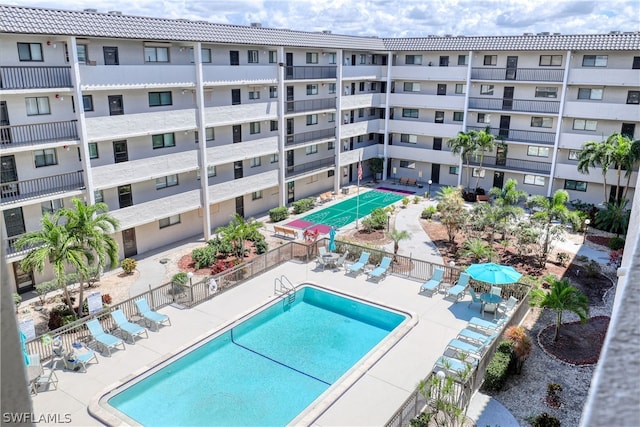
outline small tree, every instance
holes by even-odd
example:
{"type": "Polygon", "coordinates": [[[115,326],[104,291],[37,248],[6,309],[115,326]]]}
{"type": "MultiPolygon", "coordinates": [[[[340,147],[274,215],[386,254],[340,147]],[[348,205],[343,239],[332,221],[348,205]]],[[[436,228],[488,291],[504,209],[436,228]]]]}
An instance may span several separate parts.
{"type": "Polygon", "coordinates": [[[512,350],[515,361],[515,369],[517,374],[521,374],[523,362],[527,359],[531,352],[532,346],[531,338],[528,336],[525,328],[521,326],[514,326],[509,327],[505,332],[505,335],[507,339],[513,342],[512,350]]]}
{"type": "Polygon", "coordinates": [[[572,286],[567,278],[561,280],[553,279],[551,282],[550,292],[546,292],[540,288],[534,289],[531,293],[531,297],[530,304],[533,306],[555,310],[557,314],[554,341],[558,341],[562,322],[562,315],[565,310],[570,311],[578,315],[583,325],[587,321],[589,314],[589,302],[587,297],[575,287],[572,286]]]}
{"type": "Polygon", "coordinates": [[[597,212],[595,219],[595,225],[604,230],[615,233],[618,238],[622,234],[626,234],[629,224],[631,211],[625,207],[628,203],[628,200],[619,200],[621,201],[608,202],[604,203],[606,208],[597,212]]]}
{"type": "Polygon", "coordinates": [[[463,247],[461,251],[461,255],[465,257],[471,257],[474,262],[481,262],[485,260],[492,261],[494,251],[491,245],[485,243],[484,240],[477,238],[472,238],[464,242],[463,247]]]}
{"type": "Polygon", "coordinates": [[[453,242],[456,235],[466,222],[467,218],[467,214],[461,192],[462,192],[461,188],[455,188],[452,190],[445,189],[448,187],[443,187],[438,194],[440,201],[437,206],[437,208],[441,215],[440,221],[445,227],[447,231],[449,242],[453,242]]]}
{"type": "Polygon", "coordinates": [[[531,207],[537,207],[538,209],[531,217],[532,223],[538,226],[541,230],[542,248],[542,253],[539,262],[542,267],[545,264],[552,249],[553,242],[560,239],[563,231],[561,225],[572,222],[572,218],[577,214],[568,210],[567,205],[570,196],[566,190],[558,190],[549,198],[542,196],[534,196],[529,203],[531,207]]]}
{"type": "Polygon", "coordinates": [[[377,182],[377,176],[378,174],[383,172],[383,159],[379,158],[372,158],[369,162],[370,171],[371,171],[373,178],[373,183],[377,182]]]}
{"type": "Polygon", "coordinates": [[[391,232],[387,233],[388,237],[392,239],[394,243],[394,261],[396,257],[399,249],[399,242],[402,240],[408,239],[410,238],[410,234],[405,230],[400,231],[394,228],[391,232]]]}

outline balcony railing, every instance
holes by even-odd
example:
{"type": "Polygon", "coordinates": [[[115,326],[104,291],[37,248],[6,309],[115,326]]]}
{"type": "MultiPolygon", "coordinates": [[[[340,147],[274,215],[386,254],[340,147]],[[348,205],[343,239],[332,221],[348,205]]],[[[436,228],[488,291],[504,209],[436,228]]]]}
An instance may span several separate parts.
{"type": "Polygon", "coordinates": [[[479,98],[473,97],[469,99],[469,108],[485,110],[516,111],[542,113],[559,113],[560,102],[556,101],[524,100],[520,99],[500,98],[479,98]]]}
{"type": "Polygon", "coordinates": [[[525,81],[556,82],[563,82],[564,70],[560,69],[551,70],[549,69],[527,68],[478,68],[474,67],[471,71],[471,80],[502,80],[525,81]]]}
{"type": "MultiPolygon", "coordinates": [[[[530,143],[550,145],[554,145],[555,141],[555,133],[512,129],[493,128],[489,128],[490,133],[495,136],[506,141],[525,142],[530,143]]],[[[487,127],[473,126],[468,126],[467,130],[474,130],[478,131],[487,129],[487,127]]]]}
{"type": "Polygon", "coordinates": [[[26,180],[1,183],[1,203],[3,204],[64,192],[84,189],[83,170],[74,172],[39,178],[26,180]]]}
{"type": "MultiPolygon", "coordinates": [[[[498,159],[494,156],[485,156],[482,163],[482,167],[488,167],[495,169],[515,170],[519,171],[536,173],[549,174],[551,169],[551,164],[549,163],[518,159],[498,159]]],[[[469,163],[472,166],[479,166],[480,164],[479,158],[475,159],[472,158],[469,163]]]]}
{"type": "Polygon", "coordinates": [[[306,132],[293,135],[287,135],[285,146],[290,147],[313,141],[330,138],[335,138],[335,128],[329,128],[316,131],[306,132]]]}
{"type": "Polygon", "coordinates": [[[322,169],[335,166],[335,157],[333,156],[331,157],[314,161],[293,166],[288,166],[286,172],[286,178],[290,178],[307,173],[311,171],[322,169]]]}
{"type": "Polygon", "coordinates": [[[72,87],[71,75],[69,66],[48,66],[36,67],[14,66],[4,66],[0,68],[0,89],[26,89],[49,88],[65,88],[72,87]]]}
{"type": "Polygon", "coordinates": [[[330,109],[336,109],[336,98],[326,98],[324,99],[303,100],[297,101],[286,101],[286,110],[285,114],[292,113],[296,113],[330,109]]]}
{"type": "Polygon", "coordinates": [[[337,66],[287,66],[285,69],[285,80],[312,79],[334,79],[337,75],[337,66]]]}
{"type": "Polygon", "coordinates": [[[64,121],[24,125],[4,126],[0,126],[0,144],[7,146],[30,145],[60,141],[73,140],[78,140],[77,123],[76,119],[71,121],[64,121]]]}

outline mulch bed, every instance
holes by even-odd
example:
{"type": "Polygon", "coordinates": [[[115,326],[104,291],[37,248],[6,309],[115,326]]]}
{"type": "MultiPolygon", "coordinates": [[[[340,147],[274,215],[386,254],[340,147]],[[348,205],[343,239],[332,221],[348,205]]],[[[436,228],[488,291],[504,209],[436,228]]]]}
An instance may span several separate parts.
{"type": "Polygon", "coordinates": [[[587,235],[585,239],[596,244],[609,248],[609,243],[612,238],[612,237],[607,236],[593,235],[587,235]]]}
{"type": "Polygon", "coordinates": [[[578,321],[565,323],[561,324],[559,341],[554,341],[555,329],[555,324],[550,325],[541,330],[538,336],[538,342],[545,351],[561,361],[575,365],[592,365],[597,363],[609,324],[610,318],[607,316],[597,316],[589,319],[585,325],[578,321]]]}

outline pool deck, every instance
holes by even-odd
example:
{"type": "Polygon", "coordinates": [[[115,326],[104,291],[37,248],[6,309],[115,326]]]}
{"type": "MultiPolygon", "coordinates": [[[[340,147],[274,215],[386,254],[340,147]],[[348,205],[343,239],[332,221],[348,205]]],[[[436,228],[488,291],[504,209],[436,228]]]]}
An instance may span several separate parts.
{"type": "Polygon", "coordinates": [[[111,357],[99,356],[99,364],[89,364],[86,372],[72,372],[59,369],[55,372],[59,378],[58,391],[42,391],[33,398],[34,414],[71,414],[71,421],[68,425],[102,425],[86,411],[88,406],[114,385],[167,357],[178,349],[185,347],[229,322],[274,299],[274,279],[284,274],[295,285],[307,282],[315,283],[327,288],[412,314],[418,321],[400,341],[387,352],[332,404],[313,421],[311,425],[322,426],[348,425],[357,426],[382,425],[390,418],[415,388],[418,382],[428,374],[448,342],[465,326],[470,318],[480,314],[477,304],[468,308],[469,296],[457,303],[444,300],[442,293],[430,297],[418,294],[420,283],[391,275],[377,283],[369,282],[362,273],[357,277],[347,276],[343,271],[315,270],[315,262],[306,264],[288,262],[210,300],[191,309],[169,306],[159,311],[170,316],[172,325],[149,333],[149,339],[138,339],[135,345],[127,344],[126,349],[113,351],[111,357]]]}

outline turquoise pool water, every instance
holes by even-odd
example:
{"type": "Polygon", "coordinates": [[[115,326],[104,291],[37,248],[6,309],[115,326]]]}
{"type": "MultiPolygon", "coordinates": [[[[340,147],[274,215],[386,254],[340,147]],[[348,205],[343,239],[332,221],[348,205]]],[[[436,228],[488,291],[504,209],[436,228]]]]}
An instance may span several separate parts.
{"type": "Polygon", "coordinates": [[[282,300],[257,313],[240,324],[228,330],[108,399],[108,404],[144,426],[170,425],[281,426],[291,421],[403,321],[406,316],[312,287],[306,286],[297,291],[295,301],[291,304],[282,300]]]}

